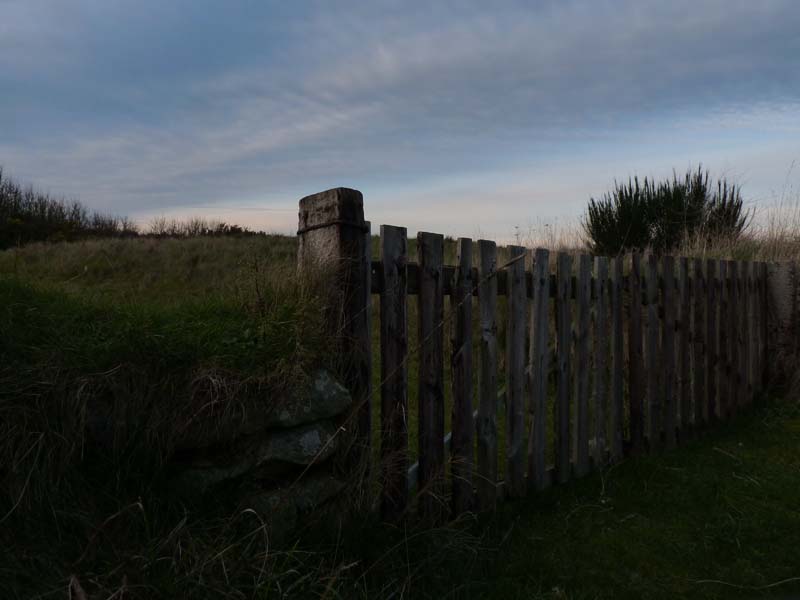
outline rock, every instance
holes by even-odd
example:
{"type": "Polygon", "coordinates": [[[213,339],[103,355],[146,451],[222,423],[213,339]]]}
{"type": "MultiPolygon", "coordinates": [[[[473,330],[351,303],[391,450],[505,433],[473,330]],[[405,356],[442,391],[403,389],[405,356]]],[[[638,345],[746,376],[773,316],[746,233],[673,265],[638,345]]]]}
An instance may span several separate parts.
{"type": "Polygon", "coordinates": [[[343,414],[351,404],[351,398],[349,392],[326,371],[320,370],[314,374],[308,393],[294,399],[287,399],[272,407],[264,414],[263,427],[291,427],[296,425],[333,417],[343,414]]]}
{"type": "Polygon", "coordinates": [[[241,509],[252,508],[267,523],[272,539],[283,538],[298,526],[298,516],[309,512],[324,504],[342,491],[345,483],[333,477],[326,469],[310,472],[298,481],[288,481],[281,487],[260,491],[255,491],[248,495],[240,505],[241,509]]]}
{"type": "Polygon", "coordinates": [[[253,494],[244,500],[240,506],[241,510],[249,509],[255,511],[260,519],[266,524],[269,537],[271,543],[283,539],[292,531],[296,529],[298,520],[298,508],[292,500],[291,495],[282,489],[276,489],[253,494]]]}
{"type": "Polygon", "coordinates": [[[307,512],[323,504],[341,492],[344,488],[345,484],[328,473],[323,473],[314,475],[299,483],[293,493],[294,502],[300,512],[307,512]]]}
{"type": "Polygon", "coordinates": [[[238,404],[220,408],[218,414],[200,414],[183,432],[176,445],[180,451],[204,448],[233,440],[272,428],[291,428],[299,425],[336,417],[345,413],[351,404],[351,397],[348,391],[333,378],[331,374],[324,370],[317,370],[304,390],[294,395],[265,395],[260,398],[246,400],[238,404]]]}
{"type": "Polygon", "coordinates": [[[194,461],[179,477],[180,483],[196,492],[203,493],[210,487],[225,481],[238,478],[250,473],[255,477],[265,477],[277,475],[288,470],[291,465],[305,466],[325,461],[338,449],[339,441],[336,435],[337,427],[330,421],[318,421],[318,422],[289,429],[281,429],[260,433],[242,441],[231,451],[220,457],[209,457],[194,461]]]}

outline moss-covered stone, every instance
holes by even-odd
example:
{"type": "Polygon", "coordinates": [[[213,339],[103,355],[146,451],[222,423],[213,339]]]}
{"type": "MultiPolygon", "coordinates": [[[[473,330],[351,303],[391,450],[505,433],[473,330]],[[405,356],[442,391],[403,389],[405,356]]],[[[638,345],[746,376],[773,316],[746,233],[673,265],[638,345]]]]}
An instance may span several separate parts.
{"type": "Polygon", "coordinates": [[[201,493],[217,484],[249,475],[254,478],[263,477],[273,477],[293,470],[292,466],[304,466],[323,463],[338,449],[337,426],[329,420],[325,420],[288,429],[279,429],[257,434],[241,441],[231,450],[220,456],[209,456],[192,461],[179,475],[180,486],[201,493]]]}

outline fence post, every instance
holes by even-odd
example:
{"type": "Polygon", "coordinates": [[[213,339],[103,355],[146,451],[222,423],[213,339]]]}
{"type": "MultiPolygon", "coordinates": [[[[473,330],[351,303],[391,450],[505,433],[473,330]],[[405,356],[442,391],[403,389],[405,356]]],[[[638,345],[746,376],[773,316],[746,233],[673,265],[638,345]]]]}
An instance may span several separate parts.
{"type": "Polygon", "coordinates": [[[326,303],[326,321],[331,331],[337,338],[343,359],[342,372],[343,382],[352,395],[355,422],[348,430],[355,430],[353,452],[349,459],[366,467],[361,461],[369,457],[371,422],[370,398],[371,394],[370,289],[371,255],[370,224],[364,220],[363,197],[359,191],[346,188],[336,188],[302,198],[299,203],[298,252],[298,264],[301,276],[330,275],[334,284],[329,287],[330,295],[326,303]]]}

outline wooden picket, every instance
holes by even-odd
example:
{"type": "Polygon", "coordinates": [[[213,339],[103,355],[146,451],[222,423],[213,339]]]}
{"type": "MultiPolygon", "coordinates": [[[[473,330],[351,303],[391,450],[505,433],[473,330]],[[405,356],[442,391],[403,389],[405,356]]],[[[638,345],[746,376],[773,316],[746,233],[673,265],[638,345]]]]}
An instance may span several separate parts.
{"type": "Polygon", "coordinates": [[[591,277],[591,256],[585,255],[580,255],[579,262],[577,297],[578,310],[576,336],[576,366],[575,370],[576,414],[576,429],[574,439],[575,472],[578,477],[584,476],[589,470],[589,341],[590,319],[591,277]]]}
{"type": "Polygon", "coordinates": [[[688,258],[681,257],[679,263],[679,287],[680,300],[678,352],[679,386],[680,407],[679,412],[679,442],[684,441],[691,432],[692,408],[690,365],[691,349],[691,290],[689,276],[689,265],[688,258]]]}
{"type": "Polygon", "coordinates": [[[571,380],[572,326],[571,300],[572,292],[572,257],[565,253],[559,253],[557,259],[557,340],[558,374],[556,404],[556,442],[555,465],[557,479],[559,483],[564,483],[570,479],[571,473],[570,446],[570,408],[572,384],[571,380]]]}
{"type": "Polygon", "coordinates": [[[528,461],[529,469],[528,474],[533,486],[539,490],[545,488],[549,483],[546,467],[548,373],[550,369],[549,332],[550,276],[549,251],[545,249],[537,249],[534,257],[533,274],[533,304],[531,316],[531,346],[530,350],[532,383],[531,390],[532,394],[531,403],[532,422],[528,461]]]}
{"type": "Polygon", "coordinates": [[[473,389],[472,378],[472,297],[473,291],[472,268],[472,241],[467,238],[460,238],[457,247],[457,268],[451,296],[451,308],[455,313],[455,323],[453,329],[451,363],[453,396],[452,403],[451,473],[452,479],[452,509],[454,514],[462,514],[472,508],[473,485],[472,480],[473,446],[473,432],[474,428],[472,402],[473,389]]]}
{"type": "Polygon", "coordinates": [[[607,445],[607,405],[608,401],[607,388],[607,358],[609,354],[609,338],[607,329],[608,261],[607,257],[595,257],[595,302],[594,355],[594,436],[595,441],[593,458],[595,467],[604,465],[607,445]]]}
{"type": "Polygon", "coordinates": [[[661,396],[662,390],[659,379],[660,369],[660,321],[658,315],[658,300],[659,296],[658,275],[658,261],[656,256],[652,254],[648,256],[646,283],[647,311],[646,343],[647,407],[647,436],[649,449],[653,450],[660,446],[662,409],[661,396]]]}
{"type": "Polygon", "coordinates": [[[408,343],[406,267],[407,257],[407,233],[405,228],[383,225],[380,230],[381,234],[380,250],[383,282],[383,290],[380,295],[381,401],[381,469],[383,484],[381,498],[381,511],[383,519],[393,521],[398,519],[405,513],[408,502],[408,484],[406,474],[408,467],[408,370],[407,365],[408,343]]]}
{"type": "Polygon", "coordinates": [[[419,320],[420,360],[418,395],[419,409],[418,429],[419,449],[419,509],[423,518],[439,521],[441,517],[441,498],[444,492],[444,414],[445,410],[443,378],[443,331],[441,324],[444,318],[443,299],[443,235],[419,232],[417,240],[418,257],[420,268],[418,303],[419,320]]]}
{"type": "Polygon", "coordinates": [[[729,283],[729,316],[730,352],[729,356],[730,362],[730,377],[729,382],[730,404],[729,417],[735,416],[739,410],[741,396],[740,343],[739,287],[738,266],[737,261],[728,261],[729,283]]]}
{"type": "Polygon", "coordinates": [[[497,252],[495,242],[480,240],[478,244],[480,260],[479,283],[478,287],[480,318],[480,362],[479,401],[477,425],[477,465],[478,471],[476,484],[479,509],[486,510],[494,508],[496,501],[497,469],[498,464],[497,425],[497,326],[496,318],[497,306],[497,279],[494,275],[497,271],[497,252]]]}
{"type": "Polygon", "coordinates": [[[702,259],[696,258],[694,262],[693,301],[693,314],[692,337],[694,343],[693,364],[693,373],[694,383],[693,388],[694,422],[695,428],[700,429],[706,422],[706,409],[707,404],[706,383],[707,364],[706,359],[706,332],[705,323],[707,283],[704,272],[702,259]]]}
{"type": "Polygon", "coordinates": [[[630,438],[631,448],[634,453],[639,452],[643,449],[644,425],[643,397],[644,391],[644,376],[642,326],[642,305],[640,259],[639,254],[633,253],[631,259],[631,271],[629,279],[629,335],[628,339],[629,355],[629,394],[630,438]]]}
{"type": "Polygon", "coordinates": [[[525,265],[526,250],[522,247],[512,245],[509,249],[508,328],[507,326],[506,380],[506,490],[512,497],[522,497],[525,493],[525,443],[527,439],[525,432],[525,356],[527,300],[525,265]]]}
{"type": "Polygon", "coordinates": [[[719,414],[717,399],[718,367],[718,351],[717,320],[718,316],[717,305],[717,299],[720,288],[716,273],[717,260],[708,259],[706,265],[706,310],[705,314],[706,320],[706,372],[705,376],[707,396],[706,400],[708,417],[710,421],[714,420],[715,416],[719,414]]]}
{"type": "Polygon", "coordinates": [[[728,261],[719,261],[719,321],[720,325],[719,332],[718,359],[718,380],[719,404],[718,409],[721,416],[725,419],[730,414],[731,398],[731,373],[729,336],[730,310],[730,297],[728,261]]]}
{"type": "Polygon", "coordinates": [[[611,287],[611,328],[612,366],[610,428],[609,436],[611,441],[611,461],[618,461],[623,457],[624,447],[624,360],[623,297],[623,258],[619,256],[614,259],[611,287]]]}
{"type": "Polygon", "coordinates": [[[663,426],[665,443],[667,448],[672,448],[677,444],[676,435],[677,406],[676,399],[675,348],[675,330],[676,318],[675,314],[676,304],[674,300],[675,293],[674,260],[672,256],[666,255],[662,261],[663,287],[661,301],[663,309],[662,345],[661,350],[662,357],[663,391],[663,426]]]}

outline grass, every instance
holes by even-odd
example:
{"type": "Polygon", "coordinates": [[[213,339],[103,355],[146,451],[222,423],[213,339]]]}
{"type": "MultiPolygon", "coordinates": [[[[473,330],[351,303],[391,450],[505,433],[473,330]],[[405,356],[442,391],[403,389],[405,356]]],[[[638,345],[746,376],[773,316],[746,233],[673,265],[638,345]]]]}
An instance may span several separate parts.
{"type": "Polygon", "coordinates": [[[548,492],[533,500],[506,505],[503,516],[493,525],[499,549],[469,584],[475,598],[732,598],[787,597],[800,591],[800,510],[795,497],[800,478],[800,455],[795,451],[800,438],[800,408],[796,402],[775,402],[756,408],[726,426],[672,453],[631,459],[600,474],[548,492]]]}
{"type": "Polygon", "coordinates": [[[255,282],[268,285],[287,275],[288,270],[296,262],[296,239],[284,236],[242,237],[105,239],[66,243],[35,243],[0,253],[0,276],[32,281],[81,298],[99,298],[115,303],[179,304],[196,300],[214,299],[237,304],[253,300],[255,282]]]}
{"type": "MultiPolygon", "coordinates": [[[[169,460],[182,437],[193,428],[199,410],[223,420],[245,412],[249,403],[292,391],[312,370],[331,363],[332,345],[322,325],[322,308],[313,289],[289,274],[286,261],[268,261],[281,253],[281,244],[273,244],[270,251],[252,246],[263,238],[246,239],[118,240],[31,246],[0,254],[0,541],[0,596],[13,598],[65,587],[71,573],[78,572],[90,594],[112,594],[114,568],[126,571],[129,586],[157,584],[161,594],[192,576],[201,584],[204,577],[203,561],[211,561],[224,542],[254,559],[248,564],[266,578],[281,558],[255,563],[254,535],[238,540],[244,518],[226,504],[206,506],[194,499],[174,498],[164,490],[170,485],[169,460]],[[163,549],[188,555],[175,569],[162,571],[163,549]],[[87,435],[87,418],[99,411],[108,427],[87,435]]],[[[214,418],[209,418],[210,427],[201,435],[215,436],[214,418]]]]}
{"type": "MultiPolygon", "coordinates": [[[[469,519],[437,529],[397,529],[378,524],[373,517],[330,518],[311,524],[295,548],[275,548],[254,513],[221,504],[166,499],[169,472],[164,470],[177,429],[211,393],[235,406],[332,358],[318,298],[294,278],[295,239],[277,237],[98,240],[67,244],[36,244],[0,253],[0,543],[0,595],[11,598],[64,593],[73,574],[91,597],[274,597],[381,598],[402,590],[403,597],[730,597],[796,590],[793,582],[762,588],[797,575],[795,490],[800,478],[794,453],[800,421],[795,405],[774,403],[675,453],[634,459],[605,472],[519,503],[507,504],[494,518],[469,519]],[[111,399],[120,423],[140,422],[131,436],[117,435],[110,451],[97,453],[83,435],[82,406],[96,398],[111,399]]],[[[416,355],[411,356],[410,370],[410,448],[416,447],[416,355]]],[[[410,347],[416,347],[416,301],[409,301],[410,347]]],[[[500,374],[503,370],[504,318],[500,313],[500,374]]],[[[375,394],[379,393],[379,363],[375,361],[375,394]]],[[[453,263],[453,244],[448,242],[446,262],[453,263]]],[[[378,344],[377,305],[372,330],[378,344]]],[[[447,353],[450,322],[443,329],[447,353]]]]}

